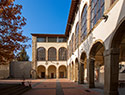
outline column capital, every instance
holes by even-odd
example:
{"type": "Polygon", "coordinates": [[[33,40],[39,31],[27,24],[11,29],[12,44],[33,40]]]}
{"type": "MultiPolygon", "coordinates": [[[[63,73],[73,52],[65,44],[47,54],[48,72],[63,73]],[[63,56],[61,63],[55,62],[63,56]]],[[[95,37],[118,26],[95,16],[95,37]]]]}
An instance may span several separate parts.
{"type": "Polygon", "coordinates": [[[110,54],[114,55],[118,55],[120,52],[119,48],[111,48],[109,49],[104,51],[103,55],[105,56],[112,55],[110,54]]]}

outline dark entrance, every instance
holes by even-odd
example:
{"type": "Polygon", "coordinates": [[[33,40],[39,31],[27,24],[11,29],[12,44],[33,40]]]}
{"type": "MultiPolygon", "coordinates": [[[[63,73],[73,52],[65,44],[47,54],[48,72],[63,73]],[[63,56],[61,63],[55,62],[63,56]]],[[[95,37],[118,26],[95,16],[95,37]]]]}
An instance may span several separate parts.
{"type": "Polygon", "coordinates": [[[45,72],[41,72],[41,78],[45,78],[45,72]]]}
{"type": "Polygon", "coordinates": [[[60,72],[60,78],[64,78],[64,72],[60,72]]]}
{"type": "Polygon", "coordinates": [[[54,73],[51,73],[51,78],[54,78],[54,73]]]}

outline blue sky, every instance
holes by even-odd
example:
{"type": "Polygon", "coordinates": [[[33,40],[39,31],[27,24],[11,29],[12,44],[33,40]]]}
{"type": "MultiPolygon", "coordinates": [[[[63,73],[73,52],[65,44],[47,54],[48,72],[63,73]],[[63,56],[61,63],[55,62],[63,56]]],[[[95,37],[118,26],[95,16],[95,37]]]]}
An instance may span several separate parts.
{"type": "MultiPolygon", "coordinates": [[[[23,7],[22,13],[25,18],[27,19],[27,23],[25,27],[23,28],[24,32],[24,35],[26,35],[31,38],[32,38],[31,33],[39,33],[43,34],[41,33],[47,34],[45,33],[50,34],[48,33],[53,34],[53,33],[56,34],[61,34],[65,33],[66,26],[68,18],[70,8],[71,0],[15,0],[17,4],[21,4],[23,7]]],[[[28,49],[27,48],[27,52],[30,58],[30,62],[32,59],[32,47],[28,49]]],[[[32,46],[32,40],[31,40],[26,44],[31,44],[32,46]]]]}

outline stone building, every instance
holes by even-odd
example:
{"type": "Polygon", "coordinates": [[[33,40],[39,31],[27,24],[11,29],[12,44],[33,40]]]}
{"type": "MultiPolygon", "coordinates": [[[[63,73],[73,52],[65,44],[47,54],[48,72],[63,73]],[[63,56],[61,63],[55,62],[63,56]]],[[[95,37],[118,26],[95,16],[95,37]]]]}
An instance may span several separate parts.
{"type": "MultiPolygon", "coordinates": [[[[66,28],[65,35],[64,35],[67,39],[65,43],[58,43],[56,44],[47,42],[48,38],[49,35],[46,35],[46,42],[48,43],[41,43],[37,42],[38,36],[43,35],[44,34],[32,34],[33,38],[32,37],[33,43],[33,64],[34,64],[33,68],[37,71],[39,66],[44,65],[40,68],[45,68],[41,70],[47,71],[46,72],[46,77],[49,75],[48,71],[48,67],[51,65],[55,66],[56,70],[54,72],[59,72],[57,68],[59,67],[57,64],[65,65],[66,70],[68,79],[81,83],[87,82],[89,86],[89,88],[93,88],[97,86],[95,83],[99,83],[103,84],[104,88],[104,95],[118,95],[118,84],[120,80],[124,81],[125,80],[124,69],[122,73],[121,72],[122,68],[118,66],[125,66],[125,0],[72,0],[68,19],[66,28]],[[56,57],[57,61],[48,61],[48,47],[53,47],[54,44],[55,48],[58,47],[57,52],[60,47],[64,47],[68,49],[68,54],[67,60],[63,61],[63,63],[61,63],[58,59],[58,57],[56,57]],[[46,50],[46,61],[38,61],[36,57],[38,55],[37,51],[39,47],[44,47],[46,50]]],[[[57,78],[58,77],[58,73],[57,74],[57,78]]]]}
{"type": "Polygon", "coordinates": [[[32,47],[32,51],[33,69],[36,70],[37,74],[37,77],[40,78],[66,78],[67,76],[67,45],[66,41],[67,43],[66,37],[65,35],[47,34],[32,34],[32,42],[33,40],[32,47]]]}

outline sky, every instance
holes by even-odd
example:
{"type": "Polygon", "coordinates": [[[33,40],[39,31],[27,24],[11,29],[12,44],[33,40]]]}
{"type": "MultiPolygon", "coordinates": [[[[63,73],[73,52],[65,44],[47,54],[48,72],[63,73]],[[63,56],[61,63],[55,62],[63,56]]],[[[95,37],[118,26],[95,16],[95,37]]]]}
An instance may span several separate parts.
{"type": "MultiPolygon", "coordinates": [[[[31,33],[50,34],[48,33],[53,34],[64,34],[66,29],[67,22],[70,8],[71,0],[15,0],[16,5],[17,4],[21,4],[23,7],[22,11],[22,15],[27,19],[26,23],[27,23],[23,28],[23,34],[28,36],[28,37],[32,38],[31,33]]],[[[26,50],[30,58],[30,61],[32,61],[32,46],[26,50]]],[[[32,40],[31,40],[26,43],[32,45],[32,40]]]]}

